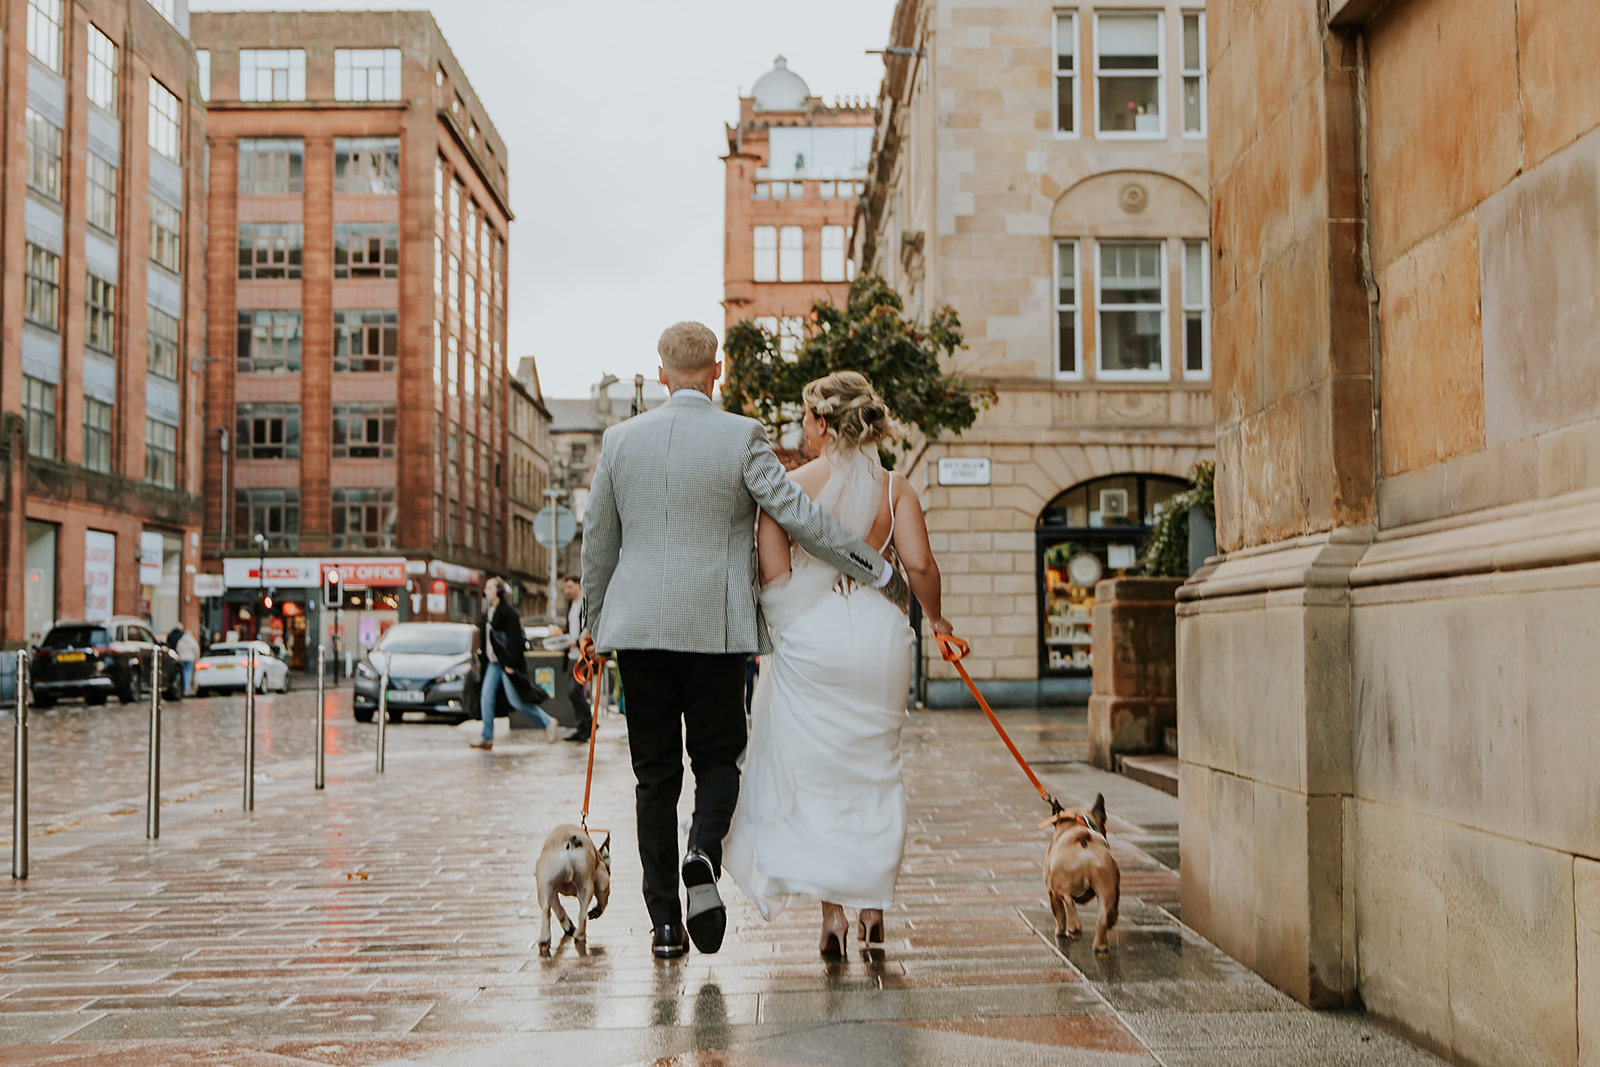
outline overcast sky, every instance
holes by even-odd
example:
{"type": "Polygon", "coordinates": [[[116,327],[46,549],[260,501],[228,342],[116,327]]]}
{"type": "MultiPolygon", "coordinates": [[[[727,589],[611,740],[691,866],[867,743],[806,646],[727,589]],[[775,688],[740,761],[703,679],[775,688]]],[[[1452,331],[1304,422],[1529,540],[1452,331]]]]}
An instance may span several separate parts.
{"type": "Polygon", "coordinates": [[[721,336],[724,123],[737,119],[738,99],[781,53],[817,96],[876,95],[883,71],[880,58],[863,53],[886,42],[895,0],[809,0],[803,4],[757,0],[437,0],[430,4],[364,4],[347,0],[191,0],[193,10],[430,8],[507,145],[512,211],[508,320],[509,356],[536,355],[546,396],[583,396],[602,373],[655,375],[655,340],[663,327],[686,317],[703,321],[721,336]]]}

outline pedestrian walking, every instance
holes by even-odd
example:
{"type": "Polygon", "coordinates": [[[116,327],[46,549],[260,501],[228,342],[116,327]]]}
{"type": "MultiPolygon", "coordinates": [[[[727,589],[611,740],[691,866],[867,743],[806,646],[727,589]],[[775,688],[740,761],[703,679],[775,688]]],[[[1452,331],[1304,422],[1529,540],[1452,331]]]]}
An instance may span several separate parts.
{"type": "MultiPolygon", "coordinates": [[[[564,739],[570,742],[588,742],[592,730],[591,704],[587,696],[585,684],[578,680],[573,670],[579,658],[578,637],[581,630],[582,586],[580,576],[568,574],[563,580],[563,590],[569,601],[567,634],[569,643],[568,660],[567,695],[575,714],[575,730],[564,739]]],[[[598,676],[592,684],[600,684],[598,676]]]]}
{"type": "Polygon", "coordinates": [[[164,643],[167,647],[176,651],[177,647],[177,643],[181,638],[185,631],[181,623],[179,623],[170,630],[164,639],[164,643]]]}
{"type": "Polygon", "coordinates": [[[200,646],[195,636],[180,626],[178,629],[179,635],[174,647],[179,657],[182,669],[183,691],[186,696],[192,694],[195,669],[195,665],[200,655],[200,646]]]}
{"type": "Polygon", "coordinates": [[[510,604],[503,599],[504,584],[499,578],[490,578],[484,586],[485,614],[480,626],[483,650],[487,662],[480,691],[480,704],[483,726],[481,738],[469,747],[492,751],[495,713],[499,696],[503,691],[511,706],[538,721],[543,728],[547,743],[557,739],[557,722],[537,706],[545,698],[542,690],[531,684],[526,672],[525,637],[520,618],[510,604]]]}

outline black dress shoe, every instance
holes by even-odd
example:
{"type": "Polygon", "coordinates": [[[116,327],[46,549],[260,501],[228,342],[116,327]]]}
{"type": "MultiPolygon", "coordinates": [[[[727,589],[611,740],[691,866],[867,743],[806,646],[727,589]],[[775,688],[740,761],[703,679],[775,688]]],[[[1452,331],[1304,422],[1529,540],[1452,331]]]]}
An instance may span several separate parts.
{"type": "Polygon", "coordinates": [[[580,730],[576,731],[564,738],[564,741],[585,743],[589,741],[590,737],[589,732],[580,730]]]}
{"type": "Polygon", "coordinates": [[[716,886],[717,873],[709,858],[698,850],[691,850],[684,859],[681,870],[682,879],[687,891],[686,922],[689,934],[698,951],[711,955],[720,949],[726,931],[726,910],[716,886]]]}
{"type": "Polygon", "coordinates": [[[661,959],[677,959],[687,954],[688,946],[683,929],[679,924],[670,923],[655,927],[652,941],[654,957],[661,959]]]}

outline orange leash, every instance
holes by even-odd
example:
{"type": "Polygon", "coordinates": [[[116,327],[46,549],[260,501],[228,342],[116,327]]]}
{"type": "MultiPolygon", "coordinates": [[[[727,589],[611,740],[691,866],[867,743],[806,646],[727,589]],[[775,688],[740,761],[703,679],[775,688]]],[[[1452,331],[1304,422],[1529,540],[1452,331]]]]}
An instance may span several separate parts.
{"type": "Polygon", "coordinates": [[[967,642],[953,635],[934,632],[934,637],[940,648],[942,658],[954,666],[986,715],[989,721],[1030,781],[1041,798],[1051,806],[1053,814],[1061,812],[1062,806],[1048,791],[1033,771],[1007,733],[960,661],[972,651],[967,642]]]}
{"type": "Polygon", "coordinates": [[[594,691],[591,715],[591,732],[589,740],[588,761],[580,824],[586,832],[590,801],[594,762],[596,736],[598,731],[600,696],[601,687],[599,683],[600,669],[599,660],[590,656],[583,656],[576,663],[573,671],[575,679],[582,684],[594,683],[594,691]]]}

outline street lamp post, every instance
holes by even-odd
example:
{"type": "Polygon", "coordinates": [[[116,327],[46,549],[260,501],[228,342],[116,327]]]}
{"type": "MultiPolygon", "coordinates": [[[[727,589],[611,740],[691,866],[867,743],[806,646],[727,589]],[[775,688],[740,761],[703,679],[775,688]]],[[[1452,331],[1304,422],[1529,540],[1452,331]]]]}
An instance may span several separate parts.
{"type": "Polygon", "coordinates": [[[254,540],[258,549],[258,596],[255,635],[257,640],[261,640],[265,599],[264,576],[264,560],[268,545],[268,540],[262,531],[258,531],[254,536],[254,540]]]}

